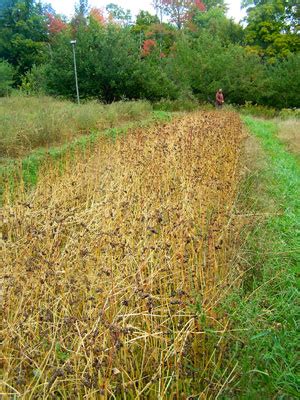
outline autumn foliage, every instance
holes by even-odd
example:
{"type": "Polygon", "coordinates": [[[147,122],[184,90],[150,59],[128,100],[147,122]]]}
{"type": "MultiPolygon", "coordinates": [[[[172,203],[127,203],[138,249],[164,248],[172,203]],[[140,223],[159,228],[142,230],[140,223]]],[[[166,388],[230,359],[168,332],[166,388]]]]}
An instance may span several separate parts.
{"type": "Polygon", "coordinates": [[[195,6],[199,11],[204,12],[206,11],[206,7],[204,3],[200,0],[195,0],[195,6]]]}
{"type": "Polygon", "coordinates": [[[54,35],[59,33],[66,29],[68,25],[58,16],[49,13],[47,14],[48,22],[48,27],[49,33],[54,35]]]}
{"type": "Polygon", "coordinates": [[[181,28],[186,22],[190,21],[196,10],[202,12],[206,11],[206,7],[202,0],[160,0],[159,5],[170,18],[172,22],[176,24],[178,28],[181,28]]]}
{"type": "Polygon", "coordinates": [[[148,56],[157,45],[156,41],[152,39],[147,39],[143,42],[142,51],[142,55],[144,56],[148,56]]]}
{"type": "Polygon", "coordinates": [[[103,11],[101,9],[94,7],[93,7],[90,12],[90,17],[94,19],[96,21],[101,25],[104,25],[106,21],[105,20],[105,16],[104,18],[103,11]]]}

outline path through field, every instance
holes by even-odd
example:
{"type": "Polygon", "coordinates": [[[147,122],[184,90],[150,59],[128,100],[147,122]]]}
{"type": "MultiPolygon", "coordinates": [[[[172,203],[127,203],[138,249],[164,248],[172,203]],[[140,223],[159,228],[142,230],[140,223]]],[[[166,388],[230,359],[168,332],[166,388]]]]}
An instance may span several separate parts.
{"type": "Polygon", "coordinates": [[[99,142],[98,150],[86,160],[78,156],[75,163],[68,160],[63,174],[55,167],[48,166],[32,194],[19,194],[18,202],[4,206],[3,254],[5,261],[3,279],[3,309],[4,313],[3,348],[4,393],[16,393],[27,399],[61,398],[70,399],[81,398],[176,399],[197,396],[201,398],[217,398],[224,384],[234,376],[234,365],[221,366],[226,360],[223,339],[228,327],[227,319],[218,315],[216,307],[230,280],[237,243],[238,230],[232,224],[232,215],[238,190],[240,149],[242,140],[242,125],[235,113],[196,112],[164,125],[132,132],[113,143],[106,139],[99,142]]]}

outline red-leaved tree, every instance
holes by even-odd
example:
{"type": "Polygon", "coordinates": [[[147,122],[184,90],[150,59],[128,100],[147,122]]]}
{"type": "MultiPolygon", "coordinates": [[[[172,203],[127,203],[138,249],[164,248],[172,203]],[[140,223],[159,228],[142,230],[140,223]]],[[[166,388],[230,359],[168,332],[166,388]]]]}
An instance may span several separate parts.
{"type": "Polygon", "coordinates": [[[101,9],[94,7],[93,7],[90,12],[90,17],[92,18],[101,25],[105,25],[105,17],[103,15],[103,11],[101,9]]]}
{"type": "Polygon", "coordinates": [[[157,45],[156,41],[152,39],[147,39],[143,42],[142,51],[142,55],[143,57],[148,56],[157,45]]]}
{"type": "Polygon", "coordinates": [[[180,30],[184,24],[191,19],[194,11],[197,10],[202,12],[206,11],[206,7],[202,0],[156,0],[155,3],[156,8],[163,9],[164,13],[169,16],[172,22],[176,24],[180,30]]]}
{"type": "Polygon", "coordinates": [[[203,4],[202,0],[195,0],[195,5],[196,9],[197,9],[202,12],[205,12],[206,11],[206,7],[204,3],[203,4]]]}
{"type": "Polygon", "coordinates": [[[47,14],[48,24],[48,29],[49,33],[53,35],[57,34],[61,32],[67,28],[67,24],[58,16],[57,16],[50,13],[47,14]]]}

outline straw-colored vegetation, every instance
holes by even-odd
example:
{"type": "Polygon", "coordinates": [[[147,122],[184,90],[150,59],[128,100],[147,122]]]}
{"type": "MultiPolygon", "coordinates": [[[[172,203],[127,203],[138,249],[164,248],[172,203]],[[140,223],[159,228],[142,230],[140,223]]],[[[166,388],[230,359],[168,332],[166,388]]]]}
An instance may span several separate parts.
{"type": "Polygon", "coordinates": [[[290,150],[299,156],[300,156],[300,119],[295,119],[289,118],[291,119],[280,121],[279,120],[278,127],[279,125],[279,130],[278,134],[280,139],[286,144],[289,150],[290,150]]]}
{"type": "Polygon", "coordinates": [[[238,227],[232,225],[232,211],[235,205],[239,177],[238,170],[242,133],[240,118],[234,113],[197,112],[162,126],[136,130],[113,142],[102,137],[94,154],[79,155],[75,162],[67,159],[63,175],[57,166],[49,168],[42,173],[35,190],[27,195],[21,188],[15,202],[11,203],[7,194],[3,214],[2,255],[5,260],[4,272],[1,279],[3,310],[3,393],[20,396],[25,399],[65,398],[107,399],[111,398],[146,399],[217,398],[235,375],[235,364],[226,357],[227,336],[232,335],[226,315],[218,314],[218,305],[233,281],[231,277],[237,245],[238,227]]]}
{"type": "Polygon", "coordinates": [[[120,102],[109,105],[105,105],[95,102],[89,102],[78,107],[77,105],[71,102],[59,100],[44,96],[38,97],[14,96],[10,98],[0,98],[0,162],[3,157],[7,158],[14,157],[23,156],[27,154],[32,150],[39,147],[46,147],[69,142],[77,136],[88,133],[94,130],[103,130],[107,128],[118,126],[129,121],[139,120],[148,116],[152,110],[151,104],[145,101],[120,102]]]}

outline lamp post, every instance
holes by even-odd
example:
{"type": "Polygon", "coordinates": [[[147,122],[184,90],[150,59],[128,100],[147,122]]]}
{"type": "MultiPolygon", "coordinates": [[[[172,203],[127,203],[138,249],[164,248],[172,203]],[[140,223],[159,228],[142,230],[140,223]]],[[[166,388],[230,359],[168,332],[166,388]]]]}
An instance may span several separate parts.
{"type": "Polygon", "coordinates": [[[71,44],[73,49],[74,67],[75,79],[76,89],[77,99],[77,103],[80,104],[79,91],[78,83],[77,70],[76,58],[76,54],[75,50],[76,40],[71,40],[70,43],[71,44]]]}

